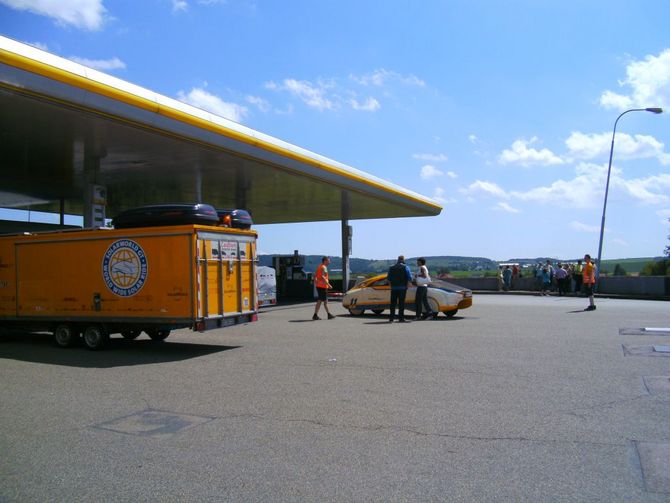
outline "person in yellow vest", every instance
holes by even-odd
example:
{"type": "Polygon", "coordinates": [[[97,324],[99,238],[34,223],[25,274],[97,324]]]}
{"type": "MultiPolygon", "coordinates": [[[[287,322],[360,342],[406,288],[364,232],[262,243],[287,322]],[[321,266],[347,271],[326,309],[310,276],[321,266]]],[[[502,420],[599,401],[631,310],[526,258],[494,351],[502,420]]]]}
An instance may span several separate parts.
{"type": "Polygon", "coordinates": [[[584,311],[592,311],[597,309],[594,303],[594,297],[593,290],[595,283],[595,272],[596,266],[591,260],[591,256],[587,253],[584,257],[584,264],[582,268],[582,283],[585,294],[589,299],[589,305],[584,311]]]}
{"type": "Polygon", "coordinates": [[[332,289],[332,286],[329,282],[328,271],[327,266],[329,265],[330,261],[329,257],[323,257],[322,262],[317,268],[315,274],[315,283],[317,294],[317,299],[314,314],[312,318],[314,320],[318,320],[322,319],[318,315],[322,303],[326,311],[328,320],[336,318],[331,314],[328,308],[327,295],[328,289],[332,289]]]}

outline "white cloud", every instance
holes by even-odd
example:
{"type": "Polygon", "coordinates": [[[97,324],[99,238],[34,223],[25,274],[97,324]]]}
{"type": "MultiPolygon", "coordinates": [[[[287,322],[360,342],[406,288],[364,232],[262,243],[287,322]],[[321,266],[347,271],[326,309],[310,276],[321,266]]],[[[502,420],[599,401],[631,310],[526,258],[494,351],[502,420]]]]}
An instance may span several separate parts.
{"type": "Polygon", "coordinates": [[[257,107],[261,112],[266,113],[270,111],[272,107],[268,101],[262,98],[250,95],[245,98],[247,102],[257,107]]]}
{"type": "MultiPolygon", "coordinates": [[[[653,137],[648,135],[636,135],[632,136],[625,133],[618,133],[615,138],[614,155],[616,159],[626,160],[656,157],[663,164],[670,164],[670,154],[664,152],[664,144],[653,137]]],[[[611,133],[589,134],[578,132],[572,132],[565,142],[569,151],[568,156],[575,159],[581,159],[608,158],[611,147],[611,133]]]]}
{"type": "MultiPolygon", "coordinates": [[[[603,201],[606,179],[607,165],[598,165],[587,163],[580,163],[575,169],[576,176],[569,180],[560,179],[547,186],[536,187],[525,191],[514,191],[510,193],[513,198],[525,201],[584,209],[601,207],[603,201]]],[[[626,196],[631,200],[645,204],[664,204],[670,201],[670,197],[667,194],[670,188],[670,174],[663,174],[634,179],[626,179],[621,169],[612,168],[609,199],[616,193],[626,196]]]]}
{"type": "Polygon", "coordinates": [[[93,31],[101,28],[104,22],[106,10],[102,0],[0,0],[0,3],[17,10],[25,10],[37,14],[53,18],[59,23],[93,31]]]}
{"type": "Polygon", "coordinates": [[[670,225],[670,209],[663,209],[665,210],[660,210],[655,213],[663,219],[660,221],[662,225],[670,225]]]}
{"type": "Polygon", "coordinates": [[[614,238],[613,240],[612,238],[612,243],[627,247],[631,245],[628,242],[621,238],[614,238]]]}
{"type": "Polygon", "coordinates": [[[420,171],[420,177],[425,180],[444,175],[444,173],[440,170],[431,165],[424,165],[420,171]]]}
{"type": "Polygon", "coordinates": [[[272,82],[266,83],[266,88],[271,90],[286,91],[298,98],[308,106],[321,111],[326,110],[333,110],[339,107],[338,103],[328,97],[329,90],[335,86],[332,82],[319,81],[315,84],[308,81],[301,81],[294,79],[285,79],[279,84],[272,82]]]}
{"type": "Polygon", "coordinates": [[[369,97],[362,103],[360,103],[354,98],[349,99],[349,103],[351,107],[355,110],[366,111],[378,111],[381,107],[378,101],[375,98],[369,97]]]}
{"type": "Polygon", "coordinates": [[[662,174],[641,178],[625,180],[621,177],[614,176],[610,183],[611,187],[619,187],[623,192],[645,204],[665,204],[670,202],[670,197],[666,194],[670,187],[670,174],[662,174]]]}
{"type": "Polygon", "coordinates": [[[334,79],[325,80],[320,79],[315,83],[309,81],[293,79],[284,79],[281,83],[269,82],[264,85],[268,90],[287,92],[297,98],[310,107],[322,111],[327,110],[331,111],[340,109],[346,105],[357,111],[374,112],[380,109],[381,105],[377,99],[373,97],[368,97],[363,100],[359,100],[355,92],[348,90],[341,90],[334,79]]]}
{"type": "MultiPolygon", "coordinates": [[[[47,44],[39,42],[23,42],[29,45],[44,51],[49,51],[47,44]]],[[[0,0],[0,4],[1,2],[3,0],[0,0]]]]}
{"type": "Polygon", "coordinates": [[[608,90],[604,91],[600,99],[601,105],[606,108],[614,108],[620,110],[631,108],[662,107],[670,107],[670,49],[664,49],[658,56],[648,55],[641,61],[631,61],[626,68],[626,78],[620,83],[621,87],[630,88],[629,94],[621,94],[608,90]]]}
{"type": "Polygon", "coordinates": [[[592,233],[599,233],[601,227],[597,226],[593,226],[585,224],[581,222],[576,221],[572,221],[569,225],[572,229],[579,232],[592,233]]]}
{"type": "Polygon", "coordinates": [[[600,104],[605,108],[610,109],[616,109],[623,110],[633,108],[633,101],[630,97],[621,95],[608,90],[604,92],[601,96],[600,100],[600,104]]]}
{"type": "Polygon", "coordinates": [[[497,211],[503,211],[514,214],[519,213],[521,211],[511,206],[506,202],[500,201],[493,209],[497,211]]]}
{"type": "Polygon", "coordinates": [[[471,142],[470,143],[477,145],[476,144],[480,143],[480,141],[478,137],[474,134],[470,134],[467,139],[471,142]]]}
{"type": "Polygon", "coordinates": [[[511,149],[505,149],[499,157],[500,164],[519,164],[523,166],[540,165],[545,166],[563,164],[564,161],[546,148],[539,150],[527,147],[537,141],[537,136],[528,141],[521,139],[517,140],[512,144],[511,149]]]}
{"type": "Polygon", "coordinates": [[[189,6],[188,2],[184,0],[172,0],[172,12],[175,13],[180,12],[184,12],[188,10],[189,6]]]}
{"type": "Polygon", "coordinates": [[[394,71],[390,71],[385,69],[379,69],[361,76],[351,75],[348,77],[353,81],[364,86],[372,86],[383,87],[388,81],[396,81],[405,85],[409,85],[421,87],[425,87],[425,82],[412,74],[404,76],[394,71]]]}
{"type": "Polygon", "coordinates": [[[229,103],[224,101],[219,97],[208,92],[201,88],[193,88],[187,94],[179,90],[178,97],[179,100],[215,114],[222,117],[227,118],[236,122],[242,122],[248,111],[246,107],[233,103],[229,103]]]}
{"type": "Polygon", "coordinates": [[[449,159],[445,154],[441,153],[437,154],[423,153],[418,153],[411,155],[414,159],[426,161],[431,162],[445,162],[449,159]]]}
{"type": "Polygon", "coordinates": [[[570,180],[564,180],[560,179],[547,186],[536,187],[526,191],[512,191],[511,194],[515,199],[532,202],[557,205],[563,207],[582,208],[592,208],[602,203],[605,181],[598,176],[597,181],[594,181],[592,176],[580,175],[570,180]]]}
{"type": "Polygon", "coordinates": [[[75,62],[94,69],[102,71],[109,71],[119,69],[126,69],[126,64],[121,60],[117,56],[106,60],[94,60],[72,56],[68,58],[75,62]]]}
{"type": "Polygon", "coordinates": [[[445,174],[450,178],[454,179],[458,178],[458,174],[452,171],[449,171],[445,174]]]}
{"type": "Polygon", "coordinates": [[[504,199],[509,199],[510,196],[500,187],[496,183],[478,180],[477,180],[464,189],[458,189],[461,193],[467,196],[471,196],[480,193],[486,194],[504,199]]]}
{"type": "Polygon", "coordinates": [[[452,198],[446,198],[445,195],[445,191],[444,189],[440,187],[435,187],[434,192],[433,199],[438,202],[442,204],[451,204],[456,202],[456,200],[452,198]]]}

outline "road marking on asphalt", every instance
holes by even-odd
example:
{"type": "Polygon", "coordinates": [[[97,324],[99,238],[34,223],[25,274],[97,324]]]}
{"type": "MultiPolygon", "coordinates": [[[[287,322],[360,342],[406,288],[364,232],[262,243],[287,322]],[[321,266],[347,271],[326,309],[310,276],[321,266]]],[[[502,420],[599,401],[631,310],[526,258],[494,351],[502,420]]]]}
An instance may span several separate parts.
{"type": "Polygon", "coordinates": [[[670,376],[647,376],[643,378],[644,384],[648,392],[653,395],[670,394],[670,376]]]}
{"type": "Polygon", "coordinates": [[[641,335],[648,336],[652,335],[657,336],[670,336],[670,328],[646,327],[648,328],[619,328],[619,335],[641,335]]]}
{"type": "MultiPolygon", "coordinates": [[[[629,345],[623,344],[622,347],[624,356],[637,356],[660,357],[670,357],[670,352],[660,351],[655,351],[655,346],[651,345],[629,345]]],[[[665,346],[658,346],[659,348],[663,348],[665,346]]]]}
{"type": "Polygon", "coordinates": [[[151,409],[147,409],[139,412],[94,425],[93,428],[146,437],[170,437],[180,432],[206,423],[216,419],[215,417],[199,416],[151,409]]]}
{"type": "Polygon", "coordinates": [[[639,458],[645,489],[648,492],[661,493],[670,493],[670,443],[657,443],[651,442],[633,441],[639,458]]]}

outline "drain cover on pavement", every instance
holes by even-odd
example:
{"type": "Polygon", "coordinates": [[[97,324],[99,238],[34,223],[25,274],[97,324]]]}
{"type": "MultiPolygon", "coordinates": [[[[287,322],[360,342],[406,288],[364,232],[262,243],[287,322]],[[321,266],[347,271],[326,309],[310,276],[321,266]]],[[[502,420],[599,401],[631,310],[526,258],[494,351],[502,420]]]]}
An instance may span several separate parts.
{"type": "Polygon", "coordinates": [[[634,441],[635,446],[638,454],[646,491],[658,493],[670,493],[670,444],[666,443],[659,443],[634,441]]]}
{"type": "Polygon", "coordinates": [[[113,431],[126,434],[150,437],[164,437],[171,436],[183,430],[189,429],[206,423],[216,418],[212,417],[200,416],[148,409],[143,411],[94,425],[95,428],[113,431]]]}

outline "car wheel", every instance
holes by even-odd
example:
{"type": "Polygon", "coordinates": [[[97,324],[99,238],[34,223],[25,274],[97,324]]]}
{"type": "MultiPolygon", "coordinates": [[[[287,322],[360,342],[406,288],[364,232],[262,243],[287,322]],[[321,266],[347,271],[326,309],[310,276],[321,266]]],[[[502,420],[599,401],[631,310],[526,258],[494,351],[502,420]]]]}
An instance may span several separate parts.
{"type": "Polygon", "coordinates": [[[452,318],[457,314],[458,310],[459,309],[453,309],[455,310],[446,311],[445,314],[447,317],[448,318],[452,318]]]}
{"type": "Polygon", "coordinates": [[[382,309],[372,309],[372,312],[377,315],[378,315],[382,314],[384,310],[382,309]]]}
{"type": "Polygon", "coordinates": [[[121,332],[121,334],[125,339],[129,339],[130,340],[135,339],[141,334],[141,330],[137,329],[131,329],[129,330],[125,330],[121,332]]]}
{"type": "Polygon", "coordinates": [[[86,328],[83,335],[83,339],[86,347],[91,350],[99,350],[104,348],[108,344],[109,340],[109,334],[100,326],[94,325],[86,328]]]}
{"type": "Polygon", "coordinates": [[[76,343],[79,338],[79,333],[71,325],[67,324],[62,324],[57,326],[53,333],[55,341],[59,347],[70,347],[76,343]]]}
{"type": "Polygon", "coordinates": [[[160,330],[153,329],[146,331],[146,332],[153,341],[162,341],[166,339],[170,334],[170,330],[160,330]]]}
{"type": "Polygon", "coordinates": [[[364,314],[364,309],[350,308],[349,309],[349,313],[353,316],[360,316],[364,314]]]}

